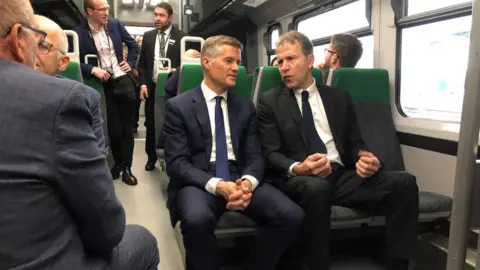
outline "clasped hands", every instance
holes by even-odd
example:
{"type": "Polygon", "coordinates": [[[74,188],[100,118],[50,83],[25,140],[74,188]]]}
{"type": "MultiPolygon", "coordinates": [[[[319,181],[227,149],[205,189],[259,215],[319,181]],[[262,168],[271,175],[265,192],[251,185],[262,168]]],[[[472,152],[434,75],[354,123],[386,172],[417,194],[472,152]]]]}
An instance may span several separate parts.
{"type": "MultiPolygon", "coordinates": [[[[303,162],[298,164],[293,167],[293,173],[298,176],[305,175],[311,175],[318,176],[322,178],[325,178],[332,173],[330,162],[325,154],[316,153],[307,157],[303,162]]],[[[371,153],[367,151],[359,151],[358,155],[359,158],[356,164],[356,171],[359,176],[363,178],[367,178],[372,176],[380,169],[381,165],[378,159],[371,153]]]]}
{"type": "Polygon", "coordinates": [[[226,209],[233,211],[238,211],[246,209],[250,203],[251,198],[253,190],[252,185],[250,181],[246,179],[238,179],[234,182],[226,181],[218,181],[216,188],[216,194],[224,198],[227,202],[226,209]]]}

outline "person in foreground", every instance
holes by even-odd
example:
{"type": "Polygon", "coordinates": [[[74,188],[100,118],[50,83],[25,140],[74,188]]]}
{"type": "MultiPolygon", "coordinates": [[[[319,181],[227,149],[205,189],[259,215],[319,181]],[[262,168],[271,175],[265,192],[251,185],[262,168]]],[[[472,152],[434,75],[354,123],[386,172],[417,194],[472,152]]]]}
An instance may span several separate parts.
{"type": "MultiPolygon", "coordinates": [[[[68,40],[66,35],[60,27],[60,26],[53,21],[41,15],[35,15],[35,21],[39,29],[45,32],[47,35],[45,39],[38,47],[36,62],[36,70],[41,72],[50,76],[55,76],[60,78],[64,78],[63,76],[57,75],[57,72],[65,71],[70,62],[70,58],[67,54],[68,46],[68,40]]],[[[90,95],[91,102],[89,107],[93,117],[92,127],[97,139],[98,146],[104,155],[107,155],[105,144],[105,138],[103,124],[103,120],[101,116],[100,101],[101,97],[98,92],[91,88],[87,88],[90,95]]]]}
{"type": "Polygon", "coordinates": [[[225,211],[237,211],[253,219],[260,228],[255,240],[245,269],[252,270],[274,270],[280,255],[295,241],[303,219],[303,211],[286,196],[269,184],[263,181],[264,162],[262,157],[257,130],[256,112],[252,103],[227,90],[235,85],[241,57],[241,45],[238,40],[227,36],[215,36],[206,40],[201,51],[201,61],[204,74],[204,81],[194,89],[167,101],[166,106],[166,118],[164,126],[167,173],[171,178],[168,189],[169,207],[173,227],[180,220],[186,254],[186,270],[219,270],[218,248],[214,231],[219,219],[225,211]]]}
{"type": "Polygon", "coordinates": [[[35,70],[38,46],[44,42],[46,34],[35,26],[33,10],[28,0],[0,0],[0,16],[3,20],[0,24],[0,98],[0,125],[7,128],[0,129],[0,251],[1,269],[51,269],[55,270],[74,269],[156,269],[159,261],[159,256],[156,239],[145,228],[133,225],[125,226],[125,212],[116,195],[105,157],[101,153],[91,124],[92,116],[89,108],[90,96],[87,87],[77,82],[45,75],[35,70]]]}
{"type": "Polygon", "coordinates": [[[274,89],[261,95],[258,106],[261,139],[264,154],[272,171],[272,181],[302,207],[306,215],[300,243],[300,250],[306,265],[312,270],[329,269],[329,238],[331,205],[339,205],[365,211],[381,209],[386,215],[386,236],[387,252],[389,256],[388,270],[408,269],[409,259],[413,259],[417,239],[418,189],[415,177],[405,172],[391,172],[382,170],[382,164],[374,154],[369,151],[361,136],[352,101],[347,91],[317,84],[311,74],[314,61],[312,42],[304,35],[294,30],[280,37],[276,45],[280,74],[286,86],[284,89],[274,89]]]}

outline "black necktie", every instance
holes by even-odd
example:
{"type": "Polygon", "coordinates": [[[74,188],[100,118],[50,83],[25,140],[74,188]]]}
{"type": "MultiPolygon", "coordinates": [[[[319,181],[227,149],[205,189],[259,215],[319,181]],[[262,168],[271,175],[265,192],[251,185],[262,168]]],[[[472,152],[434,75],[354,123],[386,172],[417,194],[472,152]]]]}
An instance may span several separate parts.
{"type": "Polygon", "coordinates": [[[216,177],[220,178],[226,181],[231,180],[228,165],[228,157],[226,141],[225,122],[224,123],[223,111],[221,105],[223,98],[222,96],[215,97],[216,101],[215,114],[215,129],[216,151],[216,177]]]}
{"type": "Polygon", "coordinates": [[[162,58],[165,58],[165,48],[166,44],[165,39],[165,32],[161,31],[163,32],[160,32],[161,37],[160,42],[160,56],[158,57],[162,58]]]}
{"type": "Polygon", "coordinates": [[[322,153],[326,154],[327,150],[324,143],[321,139],[315,127],[312,110],[309,101],[309,92],[305,90],[302,93],[302,101],[303,121],[304,131],[307,137],[309,149],[310,154],[318,153],[322,153]]]}

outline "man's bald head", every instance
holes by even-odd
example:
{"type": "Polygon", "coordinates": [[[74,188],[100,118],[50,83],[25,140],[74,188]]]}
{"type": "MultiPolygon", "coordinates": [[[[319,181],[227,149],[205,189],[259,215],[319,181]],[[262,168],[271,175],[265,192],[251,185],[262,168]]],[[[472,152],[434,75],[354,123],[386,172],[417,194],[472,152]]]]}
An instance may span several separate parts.
{"type": "Polygon", "coordinates": [[[46,32],[47,36],[42,45],[41,43],[37,55],[36,69],[48,75],[54,76],[59,71],[63,71],[67,67],[70,60],[67,55],[68,47],[68,40],[64,32],[59,25],[50,19],[39,15],[35,15],[35,21],[39,29],[46,32]]]}
{"type": "Polygon", "coordinates": [[[31,67],[35,67],[35,57],[38,39],[43,38],[32,30],[35,27],[33,10],[29,0],[0,0],[0,16],[3,20],[0,20],[0,58],[7,59],[21,63],[31,67]]]}

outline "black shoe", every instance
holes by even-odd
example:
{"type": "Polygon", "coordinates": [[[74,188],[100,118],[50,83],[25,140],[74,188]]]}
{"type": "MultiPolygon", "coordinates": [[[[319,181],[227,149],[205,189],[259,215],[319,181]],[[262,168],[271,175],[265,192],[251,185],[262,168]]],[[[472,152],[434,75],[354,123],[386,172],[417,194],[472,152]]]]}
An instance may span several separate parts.
{"type": "Polygon", "coordinates": [[[115,164],[111,169],[110,171],[113,179],[115,180],[119,178],[120,176],[120,174],[122,170],[122,166],[117,164],[115,164]]]}
{"type": "Polygon", "coordinates": [[[409,266],[409,260],[403,259],[391,259],[388,261],[387,270],[408,270],[409,266]]]}
{"type": "Polygon", "coordinates": [[[137,185],[138,183],[136,177],[132,174],[131,169],[130,167],[125,167],[123,168],[122,181],[128,185],[137,185]]]}
{"type": "Polygon", "coordinates": [[[146,171],[152,171],[156,168],[155,167],[156,162],[152,162],[150,161],[146,163],[145,168],[146,171]]]}

